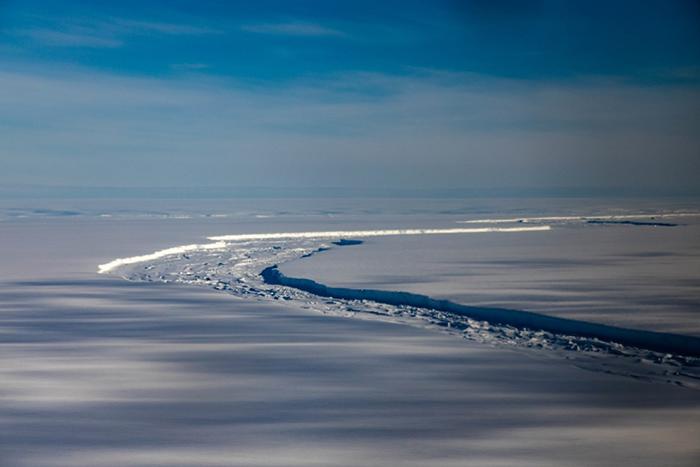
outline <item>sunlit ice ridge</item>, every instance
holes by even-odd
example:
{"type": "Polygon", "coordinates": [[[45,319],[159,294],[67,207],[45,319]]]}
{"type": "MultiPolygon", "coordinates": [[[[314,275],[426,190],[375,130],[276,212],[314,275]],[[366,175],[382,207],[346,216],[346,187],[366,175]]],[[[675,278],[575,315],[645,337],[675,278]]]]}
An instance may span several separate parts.
{"type": "Polygon", "coordinates": [[[290,239],[318,239],[344,237],[377,237],[384,236],[417,235],[460,234],[498,232],[518,232],[541,231],[550,230],[551,226],[543,225],[545,226],[527,227],[510,227],[506,228],[496,227],[472,228],[428,229],[400,229],[378,230],[350,231],[328,231],[306,232],[273,233],[253,234],[240,234],[206,237],[211,241],[238,241],[261,240],[290,239]]]}
{"type": "Polygon", "coordinates": [[[148,254],[119,258],[98,266],[98,273],[107,273],[119,267],[157,260],[165,257],[203,250],[222,249],[226,247],[226,242],[307,239],[328,239],[346,237],[370,237],[408,235],[466,234],[475,233],[547,231],[551,226],[518,227],[494,227],[472,228],[422,229],[399,229],[377,230],[289,232],[241,234],[206,237],[215,243],[205,244],[193,244],[178,246],[161,250],[148,254]]]}

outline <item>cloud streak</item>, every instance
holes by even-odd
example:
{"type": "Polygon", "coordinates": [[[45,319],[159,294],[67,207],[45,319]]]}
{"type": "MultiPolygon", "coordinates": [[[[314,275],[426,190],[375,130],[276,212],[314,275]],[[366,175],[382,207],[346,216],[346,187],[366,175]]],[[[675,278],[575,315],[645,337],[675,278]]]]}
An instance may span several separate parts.
{"type": "Polygon", "coordinates": [[[268,23],[248,24],[241,26],[241,30],[246,32],[262,34],[295,36],[318,37],[322,36],[341,37],[346,37],[345,33],[337,29],[327,27],[319,24],[299,22],[285,22],[283,23],[268,23]]]}
{"type": "Polygon", "coordinates": [[[379,74],[347,74],[264,87],[198,75],[177,80],[127,77],[92,72],[18,71],[0,72],[0,106],[4,109],[0,132],[0,159],[5,169],[0,176],[2,182],[44,183],[52,180],[79,185],[87,179],[107,185],[192,186],[367,186],[438,188],[602,186],[693,187],[697,164],[700,91],[692,87],[637,86],[612,81],[559,84],[497,80],[471,75],[418,74],[401,77],[379,74]]]}
{"type": "Polygon", "coordinates": [[[48,46],[61,47],[111,48],[117,48],[123,45],[123,41],[111,36],[108,37],[97,35],[93,31],[85,32],[65,32],[49,29],[29,29],[20,31],[17,34],[28,37],[35,41],[48,46]]]}
{"type": "Polygon", "coordinates": [[[52,47],[109,48],[117,48],[123,46],[128,39],[138,35],[193,36],[215,34],[219,34],[223,32],[216,29],[185,24],[161,22],[138,21],[122,18],[89,18],[79,22],[69,19],[63,19],[51,20],[43,26],[14,30],[14,35],[21,37],[28,37],[38,43],[52,47]]]}
{"type": "Polygon", "coordinates": [[[197,35],[220,34],[223,32],[214,28],[197,26],[186,24],[130,20],[126,19],[113,19],[112,22],[116,29],[129,33],[154,33],[170,35],[197,35]]]}

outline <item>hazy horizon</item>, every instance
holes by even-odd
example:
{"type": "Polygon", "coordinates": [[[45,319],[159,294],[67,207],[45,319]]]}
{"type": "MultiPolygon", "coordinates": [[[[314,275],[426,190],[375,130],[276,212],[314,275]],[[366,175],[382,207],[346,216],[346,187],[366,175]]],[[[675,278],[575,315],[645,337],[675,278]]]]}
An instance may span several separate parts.
{"type": "Polygon", "coordinates": [[[0,157],[2,186],[125,187],[223,187],[233,191],[251,187],[278,187],[316,191],[328,188],[366,190],[468,190],[485,193],[516,187],[526,192],[700,193],[695,175],[700,171],[700,13],[697,2],[479,2],[355,2],[351,4],[307,2],[198,2],[104,3],[12,1],[0,5],[0,157]]]}

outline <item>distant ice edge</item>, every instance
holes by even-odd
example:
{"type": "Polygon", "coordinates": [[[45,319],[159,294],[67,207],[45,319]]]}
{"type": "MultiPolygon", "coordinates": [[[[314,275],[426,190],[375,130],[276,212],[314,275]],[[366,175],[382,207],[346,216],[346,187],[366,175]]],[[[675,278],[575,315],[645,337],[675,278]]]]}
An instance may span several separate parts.
{"type": "Polygon", "coordinates": [[[406,306],[429,309],[451,313],[494,324],[545,331],[556,334],[597,339],[664,353],[672,353],[693,357],[700,357],[700,338],[675,334],[631,329],[544,315],[532,312],[508,309],[470,306],[442,299],[436,299],[426,295],[397,291],[390,291],[371,289],[357,289],[328,286],[309,279],[289,277],[282,273],[276,264],[264,269],[261,275],[266,284],[290,287],[320,296],[348,300],[366,300],[396,306],[406,306]]]}

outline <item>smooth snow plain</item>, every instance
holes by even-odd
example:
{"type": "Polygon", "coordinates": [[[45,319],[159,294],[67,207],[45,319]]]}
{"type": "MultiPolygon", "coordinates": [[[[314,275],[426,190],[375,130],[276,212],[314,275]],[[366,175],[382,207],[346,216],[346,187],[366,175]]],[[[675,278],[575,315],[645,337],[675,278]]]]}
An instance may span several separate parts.
{"type": "MultiPolygon", "coordinates": [[[[557,232],[494,232],[460,235],[365,238],[362,245],[337,246],[327,239],[329,250],[318,252],[317,238],[289,249],[273,240],[232,248],[190,251],[123,266],[106,275],[96,273],[97,265],[183,245],[212,243],[205,236],[285,232],[345,231],[420,228],[453,228],[465,212],[435,216],[412,213],[280,215],[270,217],[121,219],[109,218],[30,218],[0,223],[2,246],[0,387],[2,391],[0,457],[6,466],[141,465],[696,465],[699,454],[700,393],[672,372],[671,385],[659,375],[667,363],[600,352],[587,361],[571,357],[583,352],[572,348],[561,353],[548,346],[511,344],[491,339],[494,330],[487,326],[469,338],[419,309],[396,310],[367,302],[352,310],[345,301],[263,284],[243,273],[268,263],[270,253],[288,276],[312,277],[337,286],[346,273],[355,288],[368,279],[360,266],[379,250],[386,250],[386,269],[375,269],[378,274],[412,275],[414,281],[373,281],[373,287],[407,291],[423,282],[439,298],[439,281],[426,276],[421,257],[433,242],[461,242],[483,248],[478,242],[516,243],[557,232]],[[223,269],[236,280],[227,285],[201,273],[223,269]],[[340,268],[336,256],[356,258],[340,268]],[[119,274],[139,281],[122,281],[119,274]]],[[[446,289],[464,294],[467,275],[461,271],[446,289]]],[[[628,225],[590,225],[597,229],[639,229],[628,225]]],[[[438,254],[450,274],[453,266],[438,254]]],[[[452,253],[456,264],[465,255],[452,253]]]]}

